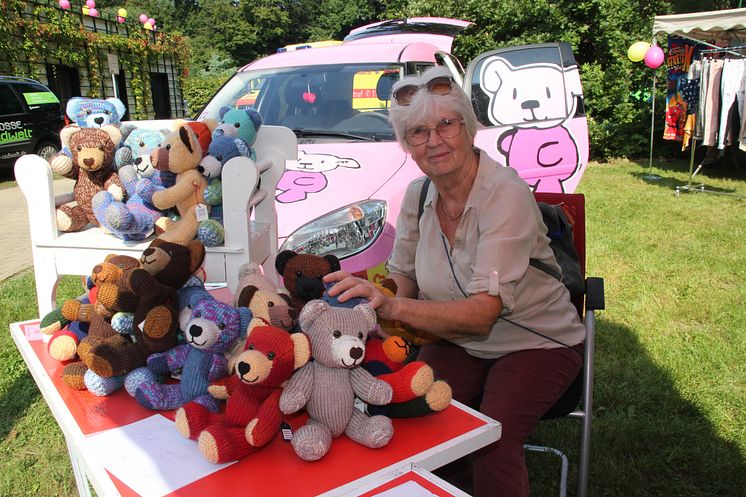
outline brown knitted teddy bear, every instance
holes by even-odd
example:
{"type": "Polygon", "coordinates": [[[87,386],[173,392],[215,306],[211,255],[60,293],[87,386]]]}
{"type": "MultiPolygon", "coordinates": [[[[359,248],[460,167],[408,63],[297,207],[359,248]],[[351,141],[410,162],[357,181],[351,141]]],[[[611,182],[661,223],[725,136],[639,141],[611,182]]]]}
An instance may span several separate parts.
{"type": "Polygon", "coordinates": [[[202,201],[207,183],[206,177],[197,169],[201,160],[207,153],[212,131],[217,127],[217,120],[207,120],[200,122],[187,122],[182,124],[168,136],[162,147],[151,152],[151,162],[159,171],[169,171],[176,174],[176,183],[167,189],[151,192],[151,198],[147,198],[147,192],[140,192],[146,201],[150,200],[155,207],[162,210],[176,207],[180,216],[173,226],[158,237],[164,240],[185,245],[195,238],[199,224],[197,207],[199,203],[205,210],[205,217],[208,213],[207,207],[202,201]]]}
{"type": "Polygon", "coordinates": [[[233,305],[247,307],[251,310],[254,319],[260,318],[270,325],[289,331],[296,331],[297,319],[297,313],[291,304],[290,297],[286,294],[280,293],[276,285],[261,273],[259,265],[252,261],[243,265],[239,271],[239,283],[235,293],[233,305]]]}
{"type": "Polygon", "coordinates": [[[290,250],[282,250],[275,259],[275,268],[282,277],[284,285],[290,295],[294,308],[300,313],[304,305],[311,300],[320,299],[324,293],[325,288],[322,279],[325,275],[340,269],[340,263],[337,257],[333,255],[319,256],[311,254],[300,254],[290,250]]]}
{"type": "Polygon", "coordinates": [[[80,128],[76,126],[64,127],[60,134],[62,142],[68,144],[73,157],[61,153],[51,159],[50,166],[54,172],[76,181],[73,190],[74,202],[61,205],[57,210],[57,224],[59,230],[67,232],[81,231],[88,223],[99,227],[99,222],[96,218],[92,204],[93,197],[100,191],[108,191],[118,200],[124,200],[125,190],[113,166],[115,151],[121,140],[121,134],[117,127],[110,125],[99,128],[80,128]]]}
{"type": "Polygon", "coordinates": [[[192,273],[198,270],[204,261],[205,251],[203,244],[195,239],[185,246],[156,238],[143,253],[139,261],[139,266],[125,270],[117,283],[104,283],[99,286],[99,302],[108,308],[125,310],[134,312],[133,343],[118,337],[110,339],[96,346],[92,351],[88,365],[97,374],[103,377],[124,374],[137,367],[144,366],[149,355],[158,352],[164,352],[176,345],[179,328],[179,302],[177,290],[186,283],[192,273]],[[130,295],[136,295],[134,302],[130,295]]]}

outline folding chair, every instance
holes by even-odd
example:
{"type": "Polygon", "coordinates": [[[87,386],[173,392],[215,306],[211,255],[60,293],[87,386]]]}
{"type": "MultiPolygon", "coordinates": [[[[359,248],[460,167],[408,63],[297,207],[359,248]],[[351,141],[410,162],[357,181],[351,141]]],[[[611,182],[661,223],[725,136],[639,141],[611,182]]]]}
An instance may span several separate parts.
{"type": "MultiPolygon", "coordinates": [[[[586,497],[587,491],[591,433],[591,427],[595,338],[595,311],[605,309],[603,278],[593,277],[586,277],[585,250],[585,200],[583,194],[545,193],[534,193],[535,200],[562,206],[573,227],[573,242],[579,256],[581,267],[581,273],[585,279],[585,293],[573,301],[584,324],[586,335],[583,367],[574,381],[554,406],[541,419],[553,419],[566,416],[581,420],[580,452],[579,450],[577,497],[586,497]]],[[[567,493],[568,457],[557,448],[526,444],[524,450],[545,452],[559,456],[561,460],[559,491],[560,497],[565,497],[567,493]]]]}

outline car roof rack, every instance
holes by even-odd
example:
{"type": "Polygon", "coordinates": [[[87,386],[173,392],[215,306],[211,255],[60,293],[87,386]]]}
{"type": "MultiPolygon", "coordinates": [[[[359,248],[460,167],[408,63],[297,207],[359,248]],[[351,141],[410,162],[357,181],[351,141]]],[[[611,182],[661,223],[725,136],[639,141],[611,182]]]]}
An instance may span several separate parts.
{"type": "Polygon", "coordinates": [[[30,78],[18,76],[14,76],[0,75],[0,81],[13,82],[28,82],[38,84],[43,84],[38,81],[30,78]]]}
{"type": "MultiPolygon", "coordinates": [[[[454,36],[463,30],[472,23],[468,23],[467,26],[444,22],[440,22],[438,18],[398,18],[376,23],[352,30],[348,35],[343,38],[345,42],[378,36],[408,33],[421,33],[441,35],[454,36]]],[[[444,21],[450,21],[445,18],[444,21]]]]}

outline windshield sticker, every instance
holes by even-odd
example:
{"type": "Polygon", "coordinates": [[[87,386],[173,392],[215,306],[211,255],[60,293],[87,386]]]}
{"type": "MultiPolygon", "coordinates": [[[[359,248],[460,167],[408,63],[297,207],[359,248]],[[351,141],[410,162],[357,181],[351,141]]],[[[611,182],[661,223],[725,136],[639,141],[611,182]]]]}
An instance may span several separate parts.
{"type": "Polygon", "coordinates": [[[506,165],[519,171],[541,168],[556,168],[532,185],[533,191],[564,192],[563,182],[569,179],[579,168],[580,163],[578,145],[565,124],[575,115],[577,99],[582,93],[577,65],[563,69],[559,64],[537,63],[515,67],[502,57],[494,56],[485,60],[480,71],[480,87],[489,97],[489,119],[495,126],[512,125],[497,140],[497,150],[505,156],[506,165]]]}
{"type": "Polygon", "coordinates": [[[287,168],[277,185],[277,189],[281,191],[275,198],[279,203],[291,203],[305,200],[309,193],[318,193],[326,188],[328,181],[324,173],[331,171],[339,167],[359,169],[360,165],[356,160],[349,158],[343,158],[328,154],[309,154],[299,149],[299,157],[297,162],[288,162],[287,168]]]}
{"type": "Polygon", "coordinates": [[[24,98],[29,106],[33,105],[50,104],[59,103],[59,99],[51,92],[33,92],[29,93],[23,93],[24,98]]]}
{"type": "Polygon", "coordinates": [[[22,142],[31,140],[33,132],[31,129],[24,129],[22,121],[10,121],[8,122],[0,122],[0,145],[22,142]]]}

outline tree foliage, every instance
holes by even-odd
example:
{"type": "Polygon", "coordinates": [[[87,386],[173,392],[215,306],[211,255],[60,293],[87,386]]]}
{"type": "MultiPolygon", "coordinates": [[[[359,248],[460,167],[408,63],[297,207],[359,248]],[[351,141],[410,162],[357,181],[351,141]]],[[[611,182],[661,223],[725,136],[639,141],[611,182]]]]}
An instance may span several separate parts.
{"type": "MultiPolygon", "coordinates": [[[[651,102],[648,96],[651,92],[654,71],[639,63],[631,63],[626,56],[627,48],[637,40],[652,41],[652,23],[655,15],[713,10],[737,7],[740,2],[724,0],[698,1],[690,0],[500,0],[489,2],[482,0],[254,0],[250,2],[238,0],[165,0],[149,1],[139,0],[149,14],[170,15],[172,20],[155,17],[162,28],[181,30],[190,37],[193,51],[192,71],[205,76],[223,71],[231,65],[240,66],[288,44],[327,39],[341,39],[350,29],[370,22],[398,17],[427,16],[451,17],[471,21],[476,24],[457,38],[453,51],[464,64],[486,50],[521,44],[560,41],[571,43],[580,67],[586,99],[592,159],[600,160],[612,156],[644,156],[647,152],[650,138],[651,102]]],[[[656,113],[659,117],[664,104],[665,76],[660,68],[657,74],[656,113]]],[[[656,129],[656,139],[662,134],[656,129]]]]}

